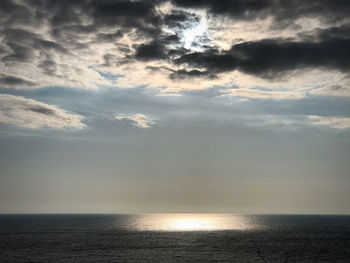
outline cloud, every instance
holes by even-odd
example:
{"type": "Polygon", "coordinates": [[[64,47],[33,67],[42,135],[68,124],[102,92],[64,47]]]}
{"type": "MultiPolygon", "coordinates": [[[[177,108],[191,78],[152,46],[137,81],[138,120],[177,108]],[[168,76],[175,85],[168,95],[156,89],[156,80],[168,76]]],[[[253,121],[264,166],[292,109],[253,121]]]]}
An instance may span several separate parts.
{"type": "MultiPolygon", "coordinates": [[[[243,0],[226,0],[222,1],[210,0],[173,0],[172,2],[176,5],[189,8],[205,8],[214,15],[226,15],[236,19],[249,20],[254,20],[258,18],[273,17],[276,24],[279,23],[283,25],[287,25],[286,21],[293,22],[301,17],[318,17],[328,22],[340,21],[348,18],[348,14],[350,11],[350,5],[348,1],[316,0],[305,1],[301,0],[286,1],[280,0],[275,1],[273,0],[249,1],[243,0]]],[[[291,26],[292,22],[288,25],[291,26]]]]}
{"type": "Polygon", "coordinates": [[[299,115],[290,115],[268,114],[259,114],[253,115],[240,116],[239,120],[241,124],[250,127],[261,127],[269,129],[271,128],[276,129],[285,129],[289,131],[295,131],[303,129],[308,126],[322,126],[327,127],[333,129],[341,130],[345,130],[350,129],[350,118],[346,117],[334,117],[314,115],[309,115],[305,116],[299,115]]]}
{"type": "Polygon", "coordinates": [[[1,74],[0,75],[0,84],[2,84],[6,86],[22,86],[20,85],[27,86],[32,86],[36,84],[34,83],[21,78],[7,75],[1,74]]]}
{"type": "Polygon", "coordinates": [[[129,114],[131,115],[125,114],[118,114],[114,117],[118,120],[123,121],[121,120],[126,120],[128,121],[135,126],[136,126],[140,128],[150,128],[151,125],[154,124],[154,120],[155,120],[152,116],[148,116],[143,114],[129,114]]]}
{"type": "Polygon", "coordinates": [[[190,71],[183,69],[175,71],[169,75],[169,78],[174,80],[177,79],[179,80],[187,78],[205,78],[214,79],[218,77],[214,74],[211,74],[207,71],[192,70],[188,70],[190,71]]]}
{"type": "Polygon", "coordinates": [[[341,85],[329,85],[331,86],[327,86],[311,90],[310,93],[310,94],[314,95],[323,96],[337,96],[350,97],[350,91],[349,87],[344,87],[341,85]]]}
{"type": "Polygon", "coordinates": [[[188,27],[190,23],[191,24],[195,22],[199,22],[198,19],[198,18],[195,14],[181,10],[172,10],[172,11],[165,15],[164,18],[164,24],[171,28],[181,28],[188,27]]]}
{"type": "Polygon", "coordinates": [[[164,46],[162,44],[155,41],[154,42],[145,44],[141,44],[141,45],[137,47],[135,56],[137,59],[146,61],[148,60],[161,59],[165,58],[164,50],[164,46]]]}
{"type": "Polygon", "coordinates": [[[304,94],[291,91],[275,91],[244,89],[223,89],[222,92],[221,96],[231,97],[243,97],[257,99],[300,99],[306,96],[304,94]]]}
{"type": "Polygon", "coordinates": [[[269,39],[260,41],[243,43],[232,46],[230,50],[220,52],[214,49],[202,52],[195,52],[184,55],[176,59],[176,64],[184,64],[209,70],[212,72],[219,73],[236,70],[236,69],[245,73],[255,75],[264,78],[276,78],[281,73],[298,69],[309,68],[325,68],[336,69],[347,72],[350,68],[350,57],[348,47],[350,44],[350,39],[342,40],[329,40],[321,43],[307,42],[293,42],[281,39],[269,39]]]}
{"type": "MultiPolygon", "coordinates": [[[[237,0],[231,1],[194,0],[190,1],[177,0],[137,1],[122,0],[104,1],[93,0],[47,1],[8,0],[0,2],[0,73],[0,88],[17,89],[30,89],[48,86],[62,86],[74,88],[95,89],[106,87],[134,88],[140,86],[146,86],[163,94],[180,94],[185,91],[232,85],[251,90],[257,85],[271,90],[275,96],[259,96],[269,98],[278,97],[279,90],[294,88],[297,94],[305,94],[316,95],[316,88],[322,87],[341,86],[346,88],[349,81],[350,58],[348,50],[350,43],[350,25],[348,19],[350,4],[346,1],[323,0],[319,1],[276,1],[272,0],[254,1],[237,0]],[[105,77],[110,74],[123,76],[114,81],[105,77]],[[317,69],[324,78],[321,84],[317,74],[311,74],[317,69]],[[342,79],[335,80],[329,77],[335,74],[343,74],[342,79]],[[198,27],[195,37],[191,32],[198,27]]],[[[347,95],[347,92],[337,92],[339,96],[347,95]]]]}
{"type": "Polygon", "coordinates": [[[329,117],[321,116],[311,115],[309,116],[308,117],[309,121],[314,125],[328,126],[328,127],[342,130],[345,129],[350,129],[350,118],[346,117],[329,117]]]}
{"type": "Polygon", "coordinates": [[[85,118],[82,116],[77,114],[69,113],[65,110],[61,109],[54,105],[50,105],[36,100],[24,98],[25,97],[5,94],[0,94],[0,123],[8,124],[23,128],[34,129],[48,128],[51,129],[66,129],[64,128],[81,129],[86,126],[81,121],[85,118]]]}

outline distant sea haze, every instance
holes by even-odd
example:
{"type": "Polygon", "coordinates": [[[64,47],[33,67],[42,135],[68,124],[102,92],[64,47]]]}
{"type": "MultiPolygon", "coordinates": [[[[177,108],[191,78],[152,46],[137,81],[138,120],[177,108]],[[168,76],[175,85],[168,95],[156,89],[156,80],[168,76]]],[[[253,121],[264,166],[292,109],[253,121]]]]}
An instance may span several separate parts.
{"type": "Polygon", "coordinates": [[[92,214],[34,214],[32,215],[0,215],[0,262],[153,262],[311,262],[350,262],[350,216],[344,215],[254,215],[204,214],[150,214],[146,215],[92,214]]]}

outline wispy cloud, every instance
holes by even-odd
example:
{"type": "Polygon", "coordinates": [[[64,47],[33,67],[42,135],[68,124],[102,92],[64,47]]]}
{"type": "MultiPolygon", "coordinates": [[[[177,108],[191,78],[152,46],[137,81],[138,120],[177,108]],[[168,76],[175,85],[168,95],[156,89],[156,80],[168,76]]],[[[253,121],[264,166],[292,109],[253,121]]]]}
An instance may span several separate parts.
{"type": "Polygon", "coordinates": [[[223,94],[221,96],[243,97],[249,98],[260,99],[300,99],[304,97],[305,97],[305,95],[299,92],[300,93],[293,91],[271,91],[247,89],[224,89],[222,90],[223,94]]]}
{"type": "Polygon", "coordinates": [[[342,129],[340,130],[346,129],[350,129],[350,118],[344,117],[328,117],[311,115],[307,117],[311,122],[313,125],[317,125],[326,126],[337,129],[342,129]]]}
{"type": "Polygon", "coordinates": [[[142,114],[129,114],[131,115],[125,114],[118,114],[114,117],[118,120],[126,120],[128,121],[135,126],[142,128],[150,128],[151,125],[154,124],[154,120],[156,119],[151,116],[146,115],[142,114]]]}
{"type": "Polygon", "coordinates": [[[271,129],[269,128],[278,129],[284,129],[290,131],[300,131],[306,127],[315,125],[327,127],[333,129],[343,130],[350,129],[350,118],[344,117],[329,117],[314,115],[303,116],[297,115],[289,115],[263,114],[254,116],[252,115],[244,116],[240,117],[239,120],[241,124],[249,127],[260,128],[264,128],[271,129]]]}
{"type": "Polygon", "coordinates": [[[81,129],[85,127],[85,124],[81,122],[84,118],[83,116],[69,112],[54,105],[50,105],[36,100],[24,98],[25,97],[5,94],[0,94],[0,123],[10,124],[19,127],[33,129],[47,128],[52,129],[62,129],[66,128],[81,129]]]}
{"type": "Polygon", "coordinates": [[[319,88],[315,89],[310,91],[310,94],[320,96],[329,96],[350,97],[350,91],[349,84],[348,82],[346,87],[341,85],[332,85],[319,88]]]}

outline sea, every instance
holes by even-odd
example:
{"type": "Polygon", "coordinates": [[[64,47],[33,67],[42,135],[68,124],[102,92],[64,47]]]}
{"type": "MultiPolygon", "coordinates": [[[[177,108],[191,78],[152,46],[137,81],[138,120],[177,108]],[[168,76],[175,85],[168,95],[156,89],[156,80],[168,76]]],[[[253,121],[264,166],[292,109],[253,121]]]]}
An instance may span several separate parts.
{"type": "Polygon", "coordinates": [[[220,214],[153,214],[137,215],[115,214],[40,214],[10,215],[0,215],[0,262],[85,262],[263,262],[350,262],[350,216],[346,215],[242,215],[220,214]]]}

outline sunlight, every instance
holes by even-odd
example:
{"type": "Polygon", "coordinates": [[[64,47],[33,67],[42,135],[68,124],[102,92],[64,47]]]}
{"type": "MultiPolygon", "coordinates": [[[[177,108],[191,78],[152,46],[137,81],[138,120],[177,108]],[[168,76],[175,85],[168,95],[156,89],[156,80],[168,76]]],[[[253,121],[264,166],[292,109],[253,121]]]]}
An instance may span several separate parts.
{"type": "Polygon", "coordinates": [[[171,222],[170,226],[172,229],[181,230],[198,230],[213,229],[215,226],[213,224],[212,220],[210,220],[203,218],[198,218],[194,217],[186,218],[187,217],[183,218],[176,219],[172,222],[171,222]]]}
{"type": "Polygon", "coordinates": [[[185,48],[188,49],[190,48],[193,42],[197,36],[202,36],[205,32],[207,29],[207,20],[205,16],[201,17],[199,24],[193,28],[191,28],[187,30],[184,32],[184,36],[185,48]]]}
{"type": "Polygon", "coordinates": [[[214,214],[155,214],[153,215],[149,215],[139,216],[134,223],[134,228],[138,230],[163,231],[205,231],[228,230],[245,230],[250,229],[254,227],[252,223],[248,221],[245,217],[236,215],[214,214]]]}

